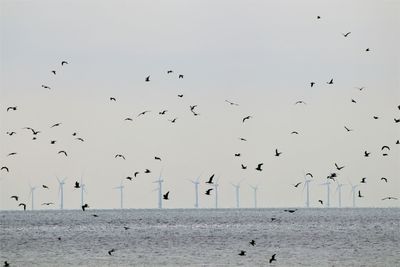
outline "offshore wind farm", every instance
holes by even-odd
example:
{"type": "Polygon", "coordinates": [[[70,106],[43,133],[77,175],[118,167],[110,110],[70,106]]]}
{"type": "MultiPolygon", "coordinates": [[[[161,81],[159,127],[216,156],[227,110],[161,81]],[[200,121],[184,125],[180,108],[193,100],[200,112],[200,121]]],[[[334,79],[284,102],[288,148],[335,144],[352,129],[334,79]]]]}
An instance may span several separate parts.
{"type": "Polygon", "coordinates": [[[6,266],[198,266],[303,266],[399,266],[400,218],[400,104],[399,75],[400,19],[400,4],[394,1],[355,1],[347,2],[295,1],[141,1],[4,1],[0,2],[0,240],[0,263],[6,266]]]}

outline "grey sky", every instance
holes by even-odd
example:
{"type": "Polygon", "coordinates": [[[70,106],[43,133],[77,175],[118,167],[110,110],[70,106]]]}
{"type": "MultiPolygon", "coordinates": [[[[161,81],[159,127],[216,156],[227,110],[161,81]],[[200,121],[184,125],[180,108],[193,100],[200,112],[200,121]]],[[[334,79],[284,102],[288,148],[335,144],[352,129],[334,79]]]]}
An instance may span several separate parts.
{"type": "MultiPolygon", "coordinates": [[[[362,177],[367,177],[367,184],[360,187],[366,198],[356,200],[359,206],[399,206],[399,201],[381,202],[381,198],[390,195],[400,197],[400,145],[394,145],[400,137],[400,124],[394,124],[394,118],[400,118],[399,48],[400,2],[395,1],[183,1],[5,1],[1,2],[0,35],[1,40],[0,143],[0,165],[10,167],[10,173],[0,172],[0,209],[16,209],[16,202],[9,197],[15,193],[28,203],[29,183],[38,187],[45,183],[49,190],[36,189],[36,209],[43,202],[57,202],[58,184],[55,177],[68,177],[65,189],[65,208],[78,208],[81,194],[72,185],[83,174],[87,190],[86,201],[92,208],[118,208],[119,193],[111,188],[119,185],[120,180],[136,171],[142,172],[133,182],[125,180],[125,208],[156,208],[157,201],[154,182],[163,166],[164,188],[171,191],[169,201],[164,203],[169,208],[191,208],[194,203],[194,186],[186,179],[194,179],[201,174],[200,207],[213,208],[214,198],[203,195],[207,187],[204,183],[213,172],[220,178],[219,200],[221,207],[234,207],[234,188],[230,185],[243,179],[241,191],[241,206],[251,208],[253,199],[250,184],[259,184],[258,203],[260,207],[304,206],[304,191],[290,185],[303,180],[303,171],[314,173],[315,180],[311,187],[311,204],[317,207],[319,198],[325,200],[325,188],[319,185],[330,172],[335,171],[334,163],[347,166],[339,173],[339,181],[358,183],[362,177]],[[20,129],[27,126],[40,130],[37,140],[33,141],[30,131],[20,129]],[[383,144],[392,147],[388,157],[382,157],[380,149],[383,144]],[[188,106],[195,104],[199,117],[192,116],[188,106]],[[82,143],[72,138],[73,131],[86,140],[82,143]],[[264,162],[264,172],[253,170],[259,162],[264,162]],[[274,157],[275,147],[284,152],[280,158],[274,157]],[[225,99],[240,103],[238,107],[227,105],[225,99]],[[113,158],[118,153],[126,155],[126,161],[113,158]],[[16,112],[6,112],[6,107],[19,106],[16,112]],[[254,117],[243,124],[240,120],[248,114],[254,117]],[[364,149],[372,152],[370,158],[363,158],[364,149]],[[56,153],[65,149],[69,154],[67,158],[56,153]],[[137,119],[137,114],[145,110],[152,111],[137,119]],[[157,114],[163,109],[169,109],[165,117],[157,114]],[[308,105],[293,105],[298,100],[304,100],[308,105]],[[62,122],[60,127],[50,129],[51,124],[62,122]],[[241,163],[249,166],[245,172],[239,168],[241,163]],[[389,183],[380,182],[379,177],[388,177],[389,183]],[[151,74],[151,83],[145,83],[143,79],[151,74]],[[6,157],[9,152],[19,152],[15,157],[6,157]],[[12,129],[18,133],[13,136],[5,135],[12,129]],[[164,159],[161,163],[153,159],[156,155],[164,159]],[[152,174],[142,174],[145,168],[152,170],[152,174]],[[356,90],[356,86],[366,86],[365,91],[356,90]],[[61,68],[62,59],[71,63],[61,68]],[[176,117],[177,121],[174,125],[167,120],[176,117]],[[173,75],[165,74],[168,69],[175,70],[173,75]],[[355,130],[347,134],[345,125],[355,130]],[[51,90],[41,88],[42,84],[51,86],[51,90]],[[238,141],[239,136],[247,138],[247,142],[238,141]],[[341,34],[349,31],[350,35],[345,39],[341,34]],[[315,81],[316,85],[310,89],[309,81],[315,81]],[[133,117],[133,122],[123,121],[127,117],[133,117]],[[295,130],[301,133],[297,136],[289,134],[295,130]],[[233,157],[238,151],[243,155],[239,158],[233,157]],[[334,85],[325,84],[333,77],[334,85]],[[118,100],[114,103],[108,100],[112,96],[118,100]],[[180,73],[185,75],[183,80],[176,77],[180,73]],[[58,141],[54,146],[49,144],[53,139],[58,141]]],[[[343,206],[351,205],[349,185],[343,188],[343,206]]],[[[337,204],[336,186],[332,186],[332,206],[337,204]]]]}

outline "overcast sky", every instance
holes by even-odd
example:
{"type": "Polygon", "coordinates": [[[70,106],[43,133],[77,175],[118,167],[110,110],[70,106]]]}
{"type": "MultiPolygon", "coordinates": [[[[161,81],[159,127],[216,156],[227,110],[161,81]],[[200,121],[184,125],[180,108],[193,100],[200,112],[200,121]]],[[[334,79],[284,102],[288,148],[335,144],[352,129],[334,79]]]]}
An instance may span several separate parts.
{"type": "MultiPolygon", "coordinates": [[[[209,196],[203,195],[208,186],[204,183],[213,172],[219,179],[219,207],[230,208],[236,206],[233,184],[241,181],[241,207],[253,207],[252,185],[258,185],[258,207],[305,206],[305,194],[302,183],[297,189],[292,184],[304,181],[303,173],[311,172],[314,176],[311,186],[311,206],[320,208],[319,199],[326,200],[326,187],[320,186],[331,172],[338,172],[338,182],[347,184],[342,189],[343,206],[351,206],[349,181],[357,185],[364,176],[368,181],[359,188],[365,197],[357,200],[357,206],[399,207],[400,200],[380,200],[387,196],[400,197],[400,145],[394,144],[400,137],[400,123],[395,123],[394,118],[400,119],[399,47],[400,43],[400,1],[49,1],[0,1],[0,87],[0,165],[10,169],[0,171],[0,209],[18,209],[17,202],[9,196],[16,195],[30,207],[29,184],[35,187],[35,208],[42,209],[41,202],[55,202],[50,208],[59,208],[58,185],[56,178],[67,178],[64,190],[64,207],[68,209],[80,208],[80,191],[72,186],[82,175],[87,190],[85,201],[91,208],[119,208],[119,192],[114,189],[123,180],[125,208],[157,208],[156,179],[163,168],[163,193],[170,190],[170,200],[164,202],[165,208],[192,208],[194,204],[194,186],[188,179],[200,178],[200,208],[214,208],[214,192],[209,196]],[[23,127],[29,127],[40,131],[35,141],[31,132],[23,127]],[[382,156],[381,148],[384,144],[390,146],[387,157],[382,156]],[[141,172],[133,181],[125,180],[136,171],[141,172]],[[191,113],[189,105],[196,105],[197,117],[191,113]],[[262,172],[254,170],[258,163],[264,163],[262,172]],[[334,163],[346,166],[340,171],[336,171],[334,163]],[[283,153],[279,158],[274,156],[276,148],[283,153]],[[145,109],[152,111],[142,116],[136,116],[145,109]],[[16,111],[6,111],[9,106],[18,106],[16,111]],[[249,115],[253,117],[242,124],[242,118],[249,115]],[[363,156],[365,150],[371,152],[369,159],[363,156]],[[123,154],[127,159],[115,158],[115,154],[123,154]],[[229,105],[225,100],[236,102],[239,106],[229,105]],[[75,140],[74,132],[85,141],[75,140]],[[157,113],[164,109],[168,110],[164,116],[157,113]],[[69,61],[68,65],[60,66],[63,60],[69,61]],[[143,174],[146,168],[151,170],[151,174],[143,174]],[[62,123],[59,127],[49,128],[56,123],[62,123]],[[64,149],[69,155],[57,154],[64,149]],[[247,170],[241,170],[241,164],[248,166],[247,170]],[[293,104],[302,99],[306,104],[293,104]],[[334,85],[326,84],[333,77],[334,85]],[[347,133],[344,126],[354,130],[347,133]],[[50,91],[40,85],[51,86],[50,91]],[[366,87],[361,92],[355,87],[366,87]],[[163,161],[153,160],[158,155],[163,161]],[[16,135],[5,134],[14,130],[16,135]],[[152,81],[144,82],[148,75],[152,81]],[[44,183],[50,190],[41,188],[44,183]],[[341,34],[351,32],[346,38],[341,34]],[[128,116],[134,121],[124,121],[128,116]],[[7,156],[12,151],[18,155],[7,156]]],[[[337,206],[336,184],[331,185],[331,206],[337,206]]]]}

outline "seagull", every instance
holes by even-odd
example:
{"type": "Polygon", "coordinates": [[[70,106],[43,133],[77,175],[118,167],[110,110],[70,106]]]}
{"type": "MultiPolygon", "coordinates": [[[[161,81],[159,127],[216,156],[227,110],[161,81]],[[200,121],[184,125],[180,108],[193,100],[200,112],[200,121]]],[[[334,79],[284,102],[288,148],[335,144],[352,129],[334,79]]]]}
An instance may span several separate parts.
{"type": "Polygon", "coordinates": [[[285,209],[284,212],[286,212],[293,213],[297,211],[297,209],[285,209]]]}
{"type": "Polygon", "coordinates": [[[251,116],[247,116],[243,118],[242,121],[243,123],[247,120],[253,117],[251,116]]]}
{"type": "Polygon", "coordinates": [[[246,166],[242,164],[241,165],[242,170],[243,169],[247,169],[247,166],[246,166]]]}
{"type": "Polygon", "coordinates": [[[70,64],[66,61],[62,61],[61,63],[62,67],[64,64],[70,64]]]}
{"type": "Polygon", "coordinates": [[[207,195],[211,195],[210,194],[213,189],[212,188],[207,190],[206,190],[205,194],[207,195]]]}
{"type": "Polygon", "coordinates": [[[152,172],[148,169],[145,169],[144,173],[150,173],[152,172]]]}
{"type": "Polygon", "coordinates": [[[157,160],[161,161],[161,158],[156,156],[155,155],[154,159],[157,160]]]}
{"type": "Polygon", "coordinates": [[[322,200],[318,200],[319,203],[320,201],[321,205],[323,205],[323,201],[322,200]]]}
{"type": "Polygon", "coordinates": [[[240,157],[241,155],[241,153],[235,153],[234,156],[236,157],[240,157]]]}
{"type": "Polygon", "coordinates": [[[183,97],[183,94],[178,94],[177,96],[181,98],[183,97]]]}
{"type": "Polygon", "coordinates": [[[295,105],[299,104],[303,104],[306,105],[306,102],[305,102],[301,100],[298,101],[297,102],[296,100],[295,105]]]}
{"type": "Polygon", "coordinates": [[[79,182],[76,181],[74,187],[75,188],[80,188],[80,186],[79,182]]]}
{"type": "Polygon", "coordinates": [[[61,151],[58,152],[58,154],[63,153],[66,157],[67,155],[66,151],[61,150],[61,151]]]}
{"type": "Polygon", "coordinates": [[[349,128],[345,126],[343,127],[345,128],[347,132],[353,131],[354,130],[349,128]]]}
{"type": "Polygon", "coordinates": [[[292,131],[291,134],[298,134],[296,135],[300,134],[296,131],[292,131]]]}
{"type": "Polygon", "coordinates": [[[9,168],[5,166],[3,166],[3,168],[2,166],[0,170],[7,170],[5,171],[9,172],[9,168]]]}
{"type": "Polygon", "coordinates": [[[53,125],[49,128],[51,128],[56,127],[61,125],[61,123],[57,123],[53,125]]]}
{"type": "Polygon", "coordinates": [[[171,123],[175,123],[177,119],[178,118],[173,118],[175,119],[169,120],[171,123]]]}
{"type": "Polygon", "coordinates": [[[134,178],[135,176],[136,178],[139,173],[137,170],[134,174],[134,178]]]}
{"type": "Polygon", "coordinates": [[[114,97],[110,97],[110,101],[116,101],[116,98],[114,97]]]}
{"type": "Polygon", "coordinates": [[[112,249],[108,251],[108,253],[111,257],[112,255],[112,253],[115,252],[115,249],[112,249]]]}
{"type": "Polygon", "coordinates": [[[213,184],[213,179],[215,175],[216,174],[212,174],[209,179],[206,183],[209,184],[213,184]]]}
{"type": "Polygon", "coordinates": [[[255,246],[256,243],[255,240],[251,240],[249,243],[250,245],[255,246]]]}
{"type": "Polygon", "coordinates": [[[389,146],[383,145],[385,146],[382,146],[381,150],[386,149],[390,150],[389,146]]]}
{"type": "Polygon", "coordinates": [[[364,157],[369,157],[370,153],[371,152],[364,151],[364,157]]]}
{"type": "Polygon", "coordinates": [[[17,133],[13,131],[11,132],[6,132],[6,135],[7,133],[10,137],[11,136],[17,133]]]}
{"type": "Polygon", "coordinates": [[[21,203],[17,206],[23,206],[24,212],[26,209],[26,204],[25,203],[21,203]]]}
{"type": "Polygon", "coordinates": [[[370,50],[370,48],[366,48],[366,50],[364,51],[369,52],[370,50]]]}
{"type": "Polygon", "coordinates": [[[379,117],[377,116],[373,116],[374,119],[379,119],[379,117]]]}
{"type": "Polygon", "coordinates": [[[125,231],[126,230],[129,230],[130,228],[126,226],[124,226],[125,231]]]}
{"type": "Polygon", "coordinates": [[[331,180],[335,181],[334,177],[337,177],[337,174],[335,173],[331,173],[328,177],[327,175],[327,179],[333,179],[331,180]]]}
{"type": "Polygon", "coordinates": [[[387,178],[383,177],[379,180],[382,180],[386,182],[387,183],[388,182],[387,178]]]}
{"type": "Polygon", "coordinates": [[[261,168],[263,164],[264,163],[259,163],[255,169],[258,171],[262,171],[262,168],[261,168]]]}
{"type": "Polygon", "coordinates": [[[128,117],[123,120],[127,121],[133,121],[133,119],[129,117],[128,117]]]}
{"type": "Polygon", "coordinates": [[[321,19],[321,17],[319,16],[317,16],[317,19],[321,19]]]}
{"type": "Polygon", "coordinates": [[[335,166],[337,170],[340,170],[344,168],[346,166],[343,166],[339,167],[336,162],[335,165],[335,166]]]}
{"type": "Polygon", "coordinates": [[[159,114],[162,115],[166,115],[164,114],[168,111],[166,110],[162,110],[164,111],[160,111],[159,114]]]}
{"type": "Polygon", "coordinates": [[[82,142],[84,142],[84,139],[79,137],[77,138],[74,139],[81,141],[82,142]]]}
{"type": "Polygon", "coordinates": [[[43,188],[48,189],[50,188],[46,185],[42,185],[43,188]]]}
{"type": "Polygon", "coordinates": [[[14,107],[7,107],[7,112],[10,110],[16,111],[17,110],[17,106],[12,106],[14,107]]]}
{"type": "Polygon", "coordinates": [[[275,156],[277,157],[281,156],[279,155],[283,153],[282,152],[278,152],[278,149],[275,149],[275,156]]]}
{"type": "Polygon", "coordinates": [[[361,191],[359,189],[358,191],[358,197],[360,198],[365,197],[361,195],[361,191]]]}
{"type": "Polygon", "coordinates": [[[44,202],[46,203],[42,203],[42,205],[46,205],[47,206],[55,204],[52,202],[44,202]]]}
{"type": "Polygon", "coordinates": [[[243,141],[247,141],[247,139],[240,137],[239,140],[243,141]]]}
{"type": "Polygon", "coordinates": [[[117,154],[116,153],[115,158],[119,157],[125,160],[125,157],[121,154],[117,154]]]}
{"type": "Polygon", "coordinates": [[[295,187],[296,188],[303,182],[299,182],[293,186],[295,187]]]}
{"type": "Polygon", "coordinates": [[[132,181],[133,178],[129,176],[125,178],[129,180],[132,181]]]}
{"type": "Polygon", "coordinates": [[[399,123],[400,121],[400,119],[398,119],[394,118],[395,123],[399,123]]]}
{"type": "Polygon", "coordinates": [[[35,131],[33,128],[29,127],[25,127],[22,129],[27,129],[32,131],[33,135],[36,135],[41,132],[39,131],[35,131]]]}
{"type": "Polygon", "coordinates": [[[14,195],[9,198],[13,198],[17,201],[18,201],[19,197],[15,195],[14,195]]]}
{"type": "Polygon", "coordinates": [[[272,263],[273,261],[277,261],[275,257],[276,257],[276,254],[273,254],[269,261],[269,263],[272,263]]]}
{"type": "Polygon", "coordinates": [[[11,265],[6,261],[4,261],[4,267],[9,267],[11,265]]]}
{"type": "Polygon", "coordinates": [[[356,88],[360,91],[361,91],[366,87],[354,87],[356,88]]]}
{"type": "Polygon", "coordinates": [[[365,177],[361,179],[360,183],[366,183],[366,177],[365,177]]]}
{"type": "Polygon", "coordinates": [[[332,85],[333,83],[333,78],[328,82],[326,83],[332,85]]]}
{"type": "Polygon", "coordinates": [[[243,250],[242,249],[238,255],[241,256],[246,256],[246,251],[243,250]]]}
{"type": "Polygon", "coordinates": [[[145,82],[150,82],[150,76],[148,76],[145,78],[145,82]]]}
{"type": "Polygon", "coordinates": [[[138,114],[137,117],[142,116],[140,115],[145,115],[147,113],[151,111],[147,110],[145,111],[144,111],[138,114]]]}
{"type": "Polygon", "coordinates": [[[55,75],[56,75],[56,71],[54,70],[50,71],[55,75]]]}
{"type": "Polygon", "coordinates": [[[239,106],[239,104],[232,102],[228,100],[225,100],[225,102],[229,103],[231,105],[239,106]]]}
{"type": "Polygon", "coordinates": [[[310,173],[306,173],[306,177],[307,175],[310,176],[312,179],[313,177],[314,176],[310,173]]]}
{"type": "Polygon", "coordinates": [[[173,73],[173,70],[169,70],[168,69],[167,74],[169,74],[173,73]]]}
{"type": "Polygon", "coordinates": [[[169,200],[168,196],[169,198],[169,190],[167,193],[163,195],[163,199],[165,200],[169,200]]]}
{"type": "Polygon", "coordinates": [[[315,84],[315,82],[310,82],[310,86],[313,87],[315,84]]]}
{"type": "Polygon", "coordinates": [[[85,204],[81,206],[83,211],[85,211],[86,208],[89,208],[89,206],[86,202],[85,204]]]}
{"type": "Polygon", "coordinates": [[[356,100],[352,99],[351,100],[352,103],[357,103],[356,100]]]}
{"type": "Polygon", "coordinates": [[[184,76],[185,75],[179,74],[178,78],[181,79],[185,78],[184,77],[184,76]]]}
{"type": "Polygon", "coordinates": [[[194,109],[198,106],[196,105],[192,105],[194,106],[190,106],[190,110],[193,111],[194,111],[194,109]]]}
{"type": "Polygon", "coordinates": [[[41,87],[45,89],[49,89],[50,90],[52,88],[46,85],[41,85],[41,87]]]}
{"type": "Polygon", "coordinates": [[[50,144],[55,144],[56,142],[56,140],[52,140],[51,139],[50,144]]]}
{"type": "Polygon", "coordinates": [[[343,33],[341,34],[345,37],[349,37],[347,36],[352,32],[348,32],[347,33],[343,33]]]}
{"type": "Polygon", "coordinates": [[[17,152],[13,152],[11,153],[10,153],[6,156],[12,156],[17,154],[17,152]]]}
{"type": "Polygon", "coordinates": [[[390,199],[395,200],[399,199],[398,198],[389,196],[381,199],[384,200],[392,200],[390,199]]]}

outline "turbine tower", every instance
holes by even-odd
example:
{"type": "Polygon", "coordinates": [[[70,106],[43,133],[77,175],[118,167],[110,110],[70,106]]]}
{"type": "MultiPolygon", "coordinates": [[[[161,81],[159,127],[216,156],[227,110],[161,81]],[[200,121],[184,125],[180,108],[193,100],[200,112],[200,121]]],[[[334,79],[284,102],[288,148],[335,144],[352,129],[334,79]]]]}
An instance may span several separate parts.
{"type": "Polygon", "coordinates": [[[253,190],[254,196],[254,208],[257,208],[257,194],[258,186],[259,185],[255,186],[250,185],[250,186],[253,190]]]}
{"type": "Polygon", "coordinates": [[[354,185],[350,182],[349,182],[351,186],[351,192],[353,200],[353,208],[357,207],[356,206],[356,190],[359,185],[354,185]]]}
{"type": "Polygon", "coordinates": [[[326,185],[327,187],[327,196],[326,207],[329,208],[330,206],[330,183],[331,185],[330,181],[328,181],[322,184],[319,185],[326,185]]]}
{"type": "Polygon", "coordinates": [[[162,171],[164,170],[161,170],[160,173],[158,180],[157,180],[152,183],[158,183],[158,208],[161,209],[162,209],[162,201],[163,197],[162,190],[162,184],[164,181],[162,178],[162,171]]]}
{"type": "Polygon", "coordinates": [[[30,194],[29,194],[31,197],[31,210],[34,210],[34,191],[36,188],[37,187],[32,187],[30,184],[30,194]]]}
{"type": "Polygon", "coordinates": [[[235,184],[231,183],[234,188],[235,188],[236,196],[236,208],[239,208],[240,206],[240,185],[243,180],[243,178],[239,183],[235,184]]]}
{"type": "Polygon", "coordinates": [[[64,197],[63,191],[63,187],[65,183],[65,181],[67,178],[62,179],[64,180],[59,180],[57,177],[57,179],[59,183],[59,190],[58,192],[60,196],[60,208],[62,211],[64,206],[63,203],[64,205],[63,200],[63,195],[64,197]]]}
{"type": "Polygon", "coordinates": [[[309,202],[310,196],[309,187],[309,183],[313,181],[309,179],[308,180],[304,177],[305,182],[304,180],[303,192],[306,187],[306,203],[305,203],[307,208],[311,207],[310,206],[310,200],[309,202]]]}
{"type": "Polygon", "coordinates": [[[198,189],[200,176],[195,180],[196,181],[190,180],[195,186],[195,202],[194,206],[195,208],[199,208],[199,197],[198,193],[199,193],[198,189]]]}
{"type": "Polygon", "coordinates": [[[213,185],[214,186],[215,202],[215,209],[218,209],[218,189],[219,185],[218,182],[219,180],[218,177],[213,185]]]}
{"type": "Polygon", "coordinates": [[[346,184],[340,184],[338,181],[337,187],[335,191],[335,193],[338,192],[338,207],[340,208],[342,207],[341,198],[341,187],[345,185],[346,184]]]}
{"type": "Polygon", "coordinates": [[[113,188],[115,189],[119,189],[120,191],[120,209],[123,209],[123,192],[124,186],[121,180],[120,186],[116,187],[113,188]]]}

